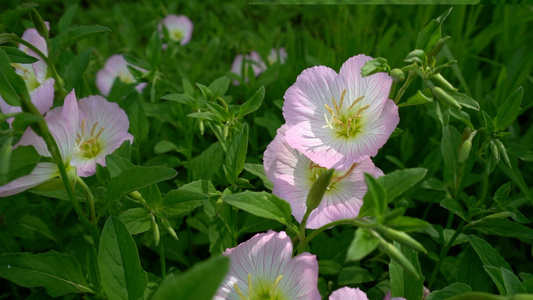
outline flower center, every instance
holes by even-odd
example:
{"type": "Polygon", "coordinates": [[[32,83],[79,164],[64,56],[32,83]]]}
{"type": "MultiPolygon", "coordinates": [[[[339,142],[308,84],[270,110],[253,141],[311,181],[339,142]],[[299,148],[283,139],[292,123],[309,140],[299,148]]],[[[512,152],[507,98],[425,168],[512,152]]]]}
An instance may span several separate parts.
{"type": "MultiPolygon", "coordinates": [[[[357,163],[355,163],[351,165],[351,166],[348,170],[343,172],[335,171],[329,185],[328,186],[326,192],[327,193],[335,189],[335,185],[339,182],[345,178],[354,170],[357,165],[357,163]]],[[[323,172],[327,170],[326,168],[322,167],[317,164],[313,162],[311,162],[309,168],[311,172],[311,175],[309,179],[310,181],[310,187],[314,183],[323,172]]]]}
{"type": "Polygon", "coordinates": [[[123,70],[118,73],[118,76],[121,81],[126,84],[130,84],[135,82],[135,81],[131,73],[127,70],[123,70]]]}
{"type": "Polygon", "coordinates": [[[31,92],[41,85],[38,81],[36,76],[32,68],[27,68],[21,64],[15,63],[10,64],[16,69],[20,70],[17,74],[22,77],[26,85],[29,92],[31,92]]]}
{"type": "Polygon", "coordinates": [[[99,138],[104,129],[103,127],[96,131],[98,127],[98,121],[93,125],[90,132],[90,135],[86,136],[85,127],[85,120],[83,118],[81,128],[81,135],[79,134],[76,135],[76,143],[75,150],[80,153],[83,158],[94,158],[102,152],[103,148],[99,138]]]}
{"type": "Polygon", "coordinates": [[[170,33],[170,38],[175,41],[180,41],[183,37],[183,32],[179,30],[175,30],[171,32],[170,33]]]}
{"type": "Polygon", "coordinates": [[[288,300],[288,298],[278,289],[278,285],[284,275],[279,275],[274,282],[271,284],[262,280],[256,281],[254,285],[252,282],[252,274],[248,273],[248,295],[245,296],[239,288],[235,282],[233,285],[241,300],[288,300]]]}
{"type": "Polygon", "coordinates": [[[342,108],[346,92],[345,88],[342,93],[340,100],[338,104],[334,97],[331,98],[333,106],[333,108],[327,104],[323,105],[328,110],[330,117],[326,112],[324,115],[326,123],[323,127],[333,129],[337,133],[338,137],[350,138],[355,136],[360,132],[361,126],[361,120],[363,116],[362,113],[371,105],[360,106],[362,105],[356,105],[366,96],[362,96],[354,100],[352,104],[346,109],[342,108]]]}

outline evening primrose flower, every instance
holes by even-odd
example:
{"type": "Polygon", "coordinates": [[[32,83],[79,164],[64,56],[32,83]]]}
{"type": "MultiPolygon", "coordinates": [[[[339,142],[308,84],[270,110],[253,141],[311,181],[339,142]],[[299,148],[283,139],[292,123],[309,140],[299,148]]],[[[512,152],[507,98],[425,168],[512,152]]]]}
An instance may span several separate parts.
{"type": "Polygon", "coordinates": [[[290,127],[286,134],[286,141],[292,147],[300,151],[311,160],[324,167],[342,170],[350,169],[354,162],[360,162],[371,156],[375,156],[377,152],[385,143],[399,122],[398,108],[392,100],[388,99],[392,81],[391,77],[384,73],[379,73],[363,78],[361,74],[361,69],[367,61],[373,58],[363,55],[358,55],[347,60],[342,66],[338,75],[334,70],[324,66],[317,66],[304,70],[298,77],[295,83],[286,92],[284,96],[283,116],[290,127]]]}
{"type": "Polygon", "coordinates": [[[230,269],[213,300],[220,300],[225,299],[240,300],[264,299],[293,300],[321,300],[317,286],[318,276],[318,263],[315,256],[305,252],[293,258],[293,246],[290,238],[283,232],[268,231],[267,233],[257,234],[249,240],[240,244],[236,248],[227,249],[223,254],[230,257],[230,269]]]}
{"type": "MultiPolygon", "coordinates": [[[[118,78],[122,83],[129,84],[137,82],[131,73],[128,68],[128,64],[129,65],[122,55],[115,54],[111,56],[107,59],[104,67],[97,72],[96,79],[96,84],[101,94],[108,97],[114,82],[118,78]]],[[[147,83],[143,82],[136,85],[136,89],[140,94],[145,87],[146,87],[147,83]]],[[[146,70],[138,69],[142,71],[146,70]]]]}
{"type": "MultiPolygon", "coordinates": [[[[56,108],[46,113],[45,120],[50,132],[54,138],[58,146],[63,164],[67,167],[67,172],[70,169],[69,164],[73,155],[75,143],[76,131],[74,123],[71,117],[73,114],[77,114],[76,107],[72,105],[76,100],[74,92],[72,92],[66,96],[64,108],[56,108]]],[[[30,174],[18,178],[4,185],[0,186],[0,197],[4,197],[16,194],[51,180],[59,176],[60,172],[56,164],[51,162],[39,162],[30,174]]],[[[44,140],[34,132],[31,128],[27,128],[17,145],[23,146],[32,145],[41,156],[46,157],[52,157],[44,140]]]]}
{"type": "Polygon", "coordinates": [[[167,30],[169,38],[173,41],[178,42],[182,45],[187,44],[191,39],[193,27],[193,23],[191,21],[187,16],[170,14],[163,19],[158,25],[158,29],[161,33],[163,25],[167,30]]]}
{"type": "Polygon", "coordinates": [[[330,295],[329,300],[368,300],[366,293],[365,293],[358,288],[342,287],[344,288],[339,289],[335,291],[330,295]]]}
{"type": "MultiPolygon", "coordinates": [[[[52,78],[47,78],[47,64],[37,53],[24,45],[20,44],[18,49],[39,60],[32,64],[25,64],[13,63],[16,73],[23,79],[30,94],[31,100],[32,102],[43,115],[45,113],[50,109],[53,104],[54,94],[54,86],[55,80],[52,78]]],[[[28,28],[23,34],[21,38],[34,46],[46,56],[48,54],[46,42],[44,38],[40,36],[35,28],[28,28]]],[[[21,108],[8,105],[0,96],[0,111],[4,114],[22,112],[21,108]]],[[[7,121],[12,122],[11,118],[7,121]]]]}
{"type": "Polygon", "coordinates": [[[77,116],[72,115],[72,118],[76,118],[76,129],[74,150],[71,162],[77,169],[78,176],[84,177],[93,175],[96,171],[96,163],[105,166],[105,156],[112,153],[115,150],[126,140],[133,141],[133,136],[127,132],[129,128],[129,121],[125,112],[115,103],[110,102],[100,96],[90,96],[82,99],[75,104],[78,108],[78,112],[77,116]]]}
{"type": "Polygon", "coordinates": [[[278,62],[282,65],[284,64],[287,58],[287,53],[284,47],[279,49],[272,48],[267,58],[269,64],[271,65],[277,62],[278,62]]]}
{"type": "MultiPolygon", "coordinates": [[[[268,145],[264,155],[264,166],[266,175],[274,184],[273,194],[289,202],[293,214],[297,221],[301,222],[307,209],[306,200],[309,192],[314,182],[326,169],[310,159],[296,149],[291,148],[287,142],[286,134],[290,128],[285,123],[278,131],[273,141],[268,145]]],[[[364,178],[364,172],[376,177],[383,175],[382,171],[374,165],[370,157],[358,163],[353,163],[348,170],[334,172],[333,177],[318,207],[311,212],[306,224],[307,228],[316,229],[333,221],[348,218],[356,218],[363,203],[363,198],[367,190],[364,178]]]]}
{"type": "MultiPolygon", "coordinates": [[[[232,64],[231,72],[238,75],[238,76],[243,78],[245,82],[248,82],[248,79],[251,74],[248,74],[249,66],[251,66],[254,74],[252,75],[256,77],[266,70],[266,66],[256,51],[253,51],[245,56],[239,54],[235,58],[232,64]],[[243,72],[243,63],[244,65],[244,75],[243,72]]],[[[234,80],[234,85],[239,85],[238,81],[234,80]]]]}

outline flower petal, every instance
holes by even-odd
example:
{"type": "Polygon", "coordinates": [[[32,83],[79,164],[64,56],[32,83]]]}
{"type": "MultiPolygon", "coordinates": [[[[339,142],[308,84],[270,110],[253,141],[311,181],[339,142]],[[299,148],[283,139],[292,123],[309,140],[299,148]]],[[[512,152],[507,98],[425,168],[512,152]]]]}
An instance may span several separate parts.
{"type": "Polygon", "coordinates": [[[358,288],[344,287],[340,289],[338,289],[335,291],[330,295],[329,300],[368,300],[366,293],[365,293],[358,288]]]}
{"type": "Polygon", "coordinates": [[[58,169],[56,164],[47,162],[38,163],[34,169],[30,174],[20,177],[4,185],[0,186],[0,197],[5,197],[16,194],[36,186],[56,177],[60,175],[59,169],[58,169]]]}

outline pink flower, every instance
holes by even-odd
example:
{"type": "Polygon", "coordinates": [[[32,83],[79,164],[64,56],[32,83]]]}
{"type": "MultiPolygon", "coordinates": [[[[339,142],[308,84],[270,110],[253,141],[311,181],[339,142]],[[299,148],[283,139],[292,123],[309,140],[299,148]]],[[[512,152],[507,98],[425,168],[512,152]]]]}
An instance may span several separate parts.
{"type": "Polygon", "coordinates": [[[366,293],[365,293],[358,288],[342,287],[344,288],[339,289],[335,291],[330,295],[329,300],[368,300],[366,293]]]}
{"type": "MultiPolygon", "coordinates": [[[[254,72],[253,76],[257,77],[260,74],[266,70],[266,67],[264,63],[261,59],[258,53],[253,50],[251,53],[245,56],[243,62],[243,55],[237,55],[234,60],[232,64],[231,72],[243,78],[245,82],[248,82],[248,79],[251,74],[248,74],[249,66],[251,66],[254,72]]],[[[235,86],[239,84],[238,81],[234,81],[235,86]]]]}
{"type": "MultiPolygon", "coordinates": [[[[107,60],[104,67],[97,72],[96,79],[96,84],[101,94],[108,97],[114,82],[117,78],[124,83],[127,84],[135,83],[136,81],[131,73],[128,68],[128,64],[129,65],[122,55],[111,55],[107,60]]],[[[143,82],[144,83],[139,83],[136,87],[136,89],[140,94],[145,87],[146,87],[147,83],[143,82]]],[[[141,71],[145,71],[145,70],[138,68],[141,71]]]]}
{"type": "Polygon", "coordinates": [[[126,140],[133,142],[133,136],[127,132],[129,128],[129,121],[125,112],[115,103],[109,102],[104,98],[100,96],[88,96],[90,97],[80,99],[79,103],[74,102],[78,112],[76,116],[72,115],[72,119],[76,118],[76,127],[75,144],[71,164],[77,168],[78,176],[85,177],[95,174],[97,163],[105,167],[105,157],[110,154],[115,150],[126,140]]]}
{"type": "MultiPolygon", "coordinates": [[[[76,168],[77,175],[83,177],[92,176],[96,171],[96,163],[105,166],[105,156],[113,152],[126,140],[133,141],[133,136],[127,132],[129,125],[129,121],[125,112],[115,103],[109,102],[100,96],[91,96],[77,101],[73,91],[66,96],[63,107],[55,108],[47,113],[45,117],[50,132],[58,145],[63,163],[68,170],[72,167],[76,168]]],[[[45,162],[37,164],[36,168],[28,175],[20,177],[0,187],[0,197],[16,194],[57,177],[60,173],[55,163],[45,162]]],[[[38,153],[44,157],[51,157],[44,140],[28,128],[17,145],[33,145],[38,153]]]]}
{"type": "Polygon", "coordinates": [[[168,32],[169,38],[173,41],[178,42],[182,45],[187,44],[190,40],[192,35],[193,25],[191,21],[187,16],[170,14],[163,19],[158,25],[158,30],[162,33],[162,26],[165,26],[168,32]]]}
{"type": "Polygon", "coordinates": [[[250,299],[284,299],[317,300],[321,299],[317,286],[318,276],[318,263],[315,255],[304,253],[292,258],[293,246],[290,238],[283,232],[278,233],[273,231],[258,234],[234,248],[228,249],[222,254],[229,256],[231,262],[230,271],[226,276],[213,300],[231,299],[235,300],[250,299]]]}
{"type": "MultiPolygon", "coordinates": [[[[23,78],[31,98],[32,102],[43,115],[45,113],[50,109],[53,104],[54,94],[54,84],[55,82],[53,78],[47,78],[47,65],[45,61],[32,50],[25,46],[20,44],[18,48],[25,53],[38,59],[39,60],[32,64],[22,64],[14,63],[15,71],[19,76],[23,78]]],[[[45,39],[38,34],[37,30],[33,28],[29,28],[22,34],[22,39],[28,42],[41,51],[44,55],[48,55],[47,47],[45,39]]],[[[0,109],[4,114],[22,112],[21,108],[8,105],[0,95],[0,109]]],[[[13,119],[7,120],[11,123],[13,119]]]]}
{"type": "MultiPolygon", "coordinates": [[[[274,184],[273,194],[289,202],[293,214],[300,223],[306,211],[306,199],[311,187],[320,174],[326,169],[308,158],[296,149],[291,148],[285,139],[289,128],[286,124],[279,129],[275,138],[268,146],[264,154],[264,166],[266,175],[274,184]]],[[[319,206],[311,212],[305,227],[315,229],[333,221],[348,218],[356,218],[363,203],[363,198],[368,188],[364,180],[364,173],[368,173],[375,177],[383,175],[382,171],[374,165],[370,157],[358,163],[353,163],[347,171],[335,171],[333,178],[319,206]]]]}
{"type": "Polygon", "coordinates": [[[279,61],[282,66],[285,62],[287,58],[287,53],[284,47],[279,49],[272,48],[267,58],[269,64],[271,65],[279,61]]]}
{"type": "Polygon", "coordinates": [[[335,168],[339,170],[347,170],[356,162],[360,162],[371,156],[375,156],[379,148],[383,146],[399,122],[398,108],[388,96],[391,87],[392,79],[386,73],[380,73],[362,78],[361,73],[361,67],[372,58],[364,55],[358,55],[347,60],[342,66],[339,74],[326,66],[317,66],[304,70],[298,77],[295,83],[285,92],[284,99],[283,115],[289,127],[286,134],[286,141],[292,147],[300,151],[311,160],[320,165],[327,168],[335,168]]]}

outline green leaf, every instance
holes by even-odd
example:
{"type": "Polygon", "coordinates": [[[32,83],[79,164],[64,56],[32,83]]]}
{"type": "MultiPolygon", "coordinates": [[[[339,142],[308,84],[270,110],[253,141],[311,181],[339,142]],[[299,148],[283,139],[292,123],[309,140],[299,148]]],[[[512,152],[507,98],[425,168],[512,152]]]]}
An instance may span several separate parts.
{"type": "Polygon", "coordinates": [[[457,281],[468,285],[472,287],[472,290],[477,291],[491,292],[493,289],[493,285],[488,274],[480,271],[483,267],[483,263],[473,248],[474,247],[468,246],[461,259],[459,265],[457,272],[457,281]]]}
{"type": "Polygon", "coordinates": [[[97,290],[97,294],[104,294],[102,289],[97,257],[98,255],[95,247],[91,246],[87,248],[85,261],[86,273],[86,277],[90,283],[93,288],[97,290]]]}
{"type": "Polygon", "coordinates": [[[233,206],[260,217],[275,220],[283,224],[290,225],[292,226],[291,222],[292,218],[291,213],[291,209],[289,203],[281,199],[270,193],[264,192],[256,192],[246,191],[241,193],[231,194],[223,197],[222,200],[233,206]]]}
{"type": "Polygon", "coordinates": [[[433,102],[433,94],[432,94],[430,89],[426,89],[422,90],[424,91],[418,90],[414,95],[410,97],[404,102],[399,104],[398,107],[403,107],[415,105],[421,105],[433,102]]]}
{"type": "Polygon", "coordinates": [[[355,236],[347,250],[346,259],[347,262],[352,261],[358,261],[362,259],[376,249],[379,244],[379,240],[368,232],[368,230],[364,228],[357,228],[355,232],[355,236]]]}
{"type": "Polygon", "coordinates": [[[92,26],[82,26],[75,28],[71,29],[68,31],[60,35],[60,41],[58,46],[59,50],[65,49],[69,47],[77,42],[90,36],[112,31],[107,27],[96,25],[92,26]]]}
{"type": "MultiPolygon", "coordinates": [[[[432,225],[426,221],[416,218],[404,216],[400,216],[391,220],[386,223],[387,226],[401,231],[408,232],[424,232],[428,230],[434,231],[432,225]]],[[[436,231],[434,233],[438,234],[436,231]]]]}
{"type": "Polygon", "coordinates": [[[187,105],[192,105],[190,104],[196,103],[196,99],[193,97],[187,94],[182,94],[177,93],[173,94],[170,94],[162,96],[161,99],[166,100],[173,101],[187,105]]]}
{"type": "Polygon", "coordinates": [[[162,198],[161,204],[158,208],[158,211],[165,213],[170,217],[170,216],[174,217],[191,211],[197,207],[201,206],[208,198],[205,194],[191,191],[186,189],[180,188],[169,192],[162,198]]]}
{"type": "Polygon", "coordinates": [[[445,300],[450,298],[451,297],[463,294],[468,292],[472,292],[472,288],[468,285],[464,283],[460,283],[456,282],[440,290],[437,290],[430,293],[425,299],[426,300],[445,300]]]}
{"type": "Polygon", "coordinates": [[[149,230],[151,222],[150,213],[147,209],[140,207],[136,208],[132,208],[125,211],[118,216],[118,217],[126,226],[130,234],[133,235],[145,232],[149,230]]]}
{"type": "Polygon", "coordinates": [[[522,284],[519,279],[514,273],[507,269],[502,267],[501,269],[504,285],[507,295],[524,294],[528,293],[527,292],[525,288],[522,284]]]}
{"type": "Polygon", "coordinates": [[[234,172],[234,180],[237,178],[244,168],[245,161],[248,147],[248,135],[249,129],[247,123],[243,123],[241,132],[235,132],[232,139],[229,144],[226,154],[226,158],[225,162],[227,166],[231,168],[234,172]]]}
{"type": "Polygon", "coordinates": [[[38,254],[24,253],[5,254],[0,256],[0,277],[7,279],[18,285],[29,288],[44,287],[51,297],[57,297],[73,293],[91,293],[95,292],[87,285],[79,263],[74,257],[57,252],[53,251],[38,254]]]}
{"type": "Polygon", "coordinates": [[[31,64],[38,61],[38,59],[32,56],[26,54],[25,52],[21,51],[14,47],[10,47],[2,46],[0,48],[4,50],[8,57],[11,63],[26,64],[31,64]]]}
{"type": "Polygon", "coordinates": [[[420,168],[413,168],[409,169],[397,170],[395,171],[380,177],[377,180],[386,191],[387,193],[387,203],[392,202],[395,198],[399,196],[412,187],[425,177],[428,169],[420,168]]]}
{"type": "Polygon", "coordinates": [[[33,146],[19,146],[11,152],[11,158],[9,166],[9,182],[15,179],[25,175],[30,174],[40,160],[40,156],[33,146]]]}
{"type": "MultiPolygon", "coordinates": [[[[422,299],[424,278],[422,275],[419,279],[406,270],[404,268],[396,259],[392,259],[389,265],[391,288],[391,293],[392,297],[403,297],[407,299],[422,299]]],[[[421,274],[421,270],[417,252],[394,241],[394,245],[414,268],[418,274],[421,274]]]]}
{"type": "Polygon", "coordinates": [[[217,291],[221,283],[229,269],[230,263],[228,257],[222,256],[214,257],[195,265],[182,275],[174,275],[174,273],[166,277],[161,283],[151,298],[151,300],[182,299],[207,300],[211,300],[217,291]]]}
{"type": "Polygon", "coordinates": [[[16,131],[20,132],[24,132],[27,128],[29,126],[37,123],[41,120],[41,116],[32,115],[34,114],[23,112],[21,112],[16,115],[12,124],[13,129],[16,131]]]}
{"type": "Polygon", "coordinates": [[[495,131],[501,131],[507,129],[516,119],[518,115],[520,108],[520,104],[523,97],[524,91],[521,85],[511,96],[498,107],[497,114],[494,119],[494,123],[495,131]]]}
{"type": "Polygon", "coordinates": [[[141,266],[136,244],[122,221],[115,216],[111,216],[106,221],[103,229],[99,247],[98,263],[103,289],[108,299],[143,299],[144,292],[147,284],[147,274],[141,266]]]}
{"type": "Polygon", "coordinates": [[[208,87],[211,91],[213,93],[213,97],[219,97],[224,96],[229,87],[230,81],[229,77],[223,76],[219,78],[218,78],[211,83],[208,87]]]}
{"type": "Polygon", "coordinates": [[[161,58],[161,45],[160,32],[156,29],[152,34],[148,43],[146,50],[146,55],[152,67],[152,69],[156,69],[160,62],[161,58]]]}
{"type": "Polygon", "coordinates": [[[264,170],[264,166],[261,164],[255,164],[245,163],[244,168],[247,171],[259,177],[262,181],[264,186],[272,191],[274,187],[272,182],[270,180],[266,175],[264,170]]]}
{"type": "MultiPolygon", "coordinates": [[[[116,154],[111,154],[106,156],[106,167],[108,170],[111,177],[114,177],[118,175],[123,171],[130,168],[134,167],[134,165],[127,159],[123,157],[116,154]]],[[[128,143],[129,145],[129,140],[128,143]]]]}
{"type": "Polygon", "coordinates": [[[6,103],[12,106],[20,106],[23,97],[26,97],[27,101],[31,101],[26,85],[21,77],[16,74],[6,53],[3,49],[0,49],[0,95],[6,103]]]}
{"type": "Polygon", "coordinates": [[[469,221],[469,218],[466,213],[463,207],[457,200],[450,198],[446,198],[440,202],[440,205],[445,208],[454,213],[461,218],[466,221],[469,221]]]}
{"type": "Polygon", "coordinates": [[[370,76],[371,75],[380,72],[384,72],[389,73],[391,69],[386,59],[381,57],[377,57],[379,58],[374,58],[366,62],[362,69],[361,68],[361,73],[362,77],[370,76]]]}
{"type": "Polygon", "coordinates": [[[474,229],[478,231],[489,235],[493,235],[506,237],[510,237],[520,239],[527,241],[533,240],[533,229],[507,219],[486,217],[481,220],[476,222],[468,229],[474,229]]]}
{"type": "Polygon", "coordinates": [[[10,169],[10,162],[12,154],[12,143],[13,137],[11,136],[5,139],[1,147],[0,148],[0,186],[4,185],[10,181],[9,179],[10,169]]]}
{"type": "Polygon", "coordinates": [[[265,91],[264,87],[260,87],[254,94],[254,95],[245,102],[239,107],[239,112],[237,116],[237,119],[241,119],[246,115],[251,113],[257,110],[261,105],[265,95],[265,91]]]}
{"type": "Polygon", "coordinates": [[[144,111],[143,107],[140,101],[135,101],[133,104],[126,108],[126,110],[130,123],[129,131],[132,133],[135,138],[134,142],[139,144],[143,142],[146,138],[148,134],[149,128],[149,123],[144,111]]]}
{"type": "Polygon", "coordinates": [[[319,261],[318,262],[319,270],[319,274],[322,275],[337,275],[341,272],[342,268],[342,266],[338,263],[332,260],[321,260],[319,261]]]}
{"type": "Polygon", "coordinates": [[[457,101],[461,106],[472,109],[477,111],[481,110],[478,102],[465,94],[466,93],[460,93],[455,91],[449,90],[447,90],[448,95],[449,95],[457,101]]]}
{"type": "Polygon", "coordinates": [[[380,182],[369,174],[365,173],[365,181],[368,187],[368,190],[364,197],[363,201],[363,205],[360,210],[358,217],[371,216],[383,217],[387,206],[387,192],[380,182]]]}
{"type": "Polygon", "coordinates": [[[58,28],[59,32],[63,33],[64,32],[69,28],[76,14],[76,13],[78,6],[77,4],[71,4],[68,8],[61,16],[58,22],[58,28]]]}
{"type": "Polygon", "coordinates": [[[473,235],[469,235],[468,238],[470,243],[475,251],[478,255],[484,265],[493,266],[497,268],[501,268],[502,267],[507,269],[512,270],[510,266],[500,254],[488,243],[482,239],[477,237],[473,235]]]}
{"type": "Polygon", "coordinates": [[[367,270],[361,267],[355,266],[348,266],[350,267],[343,268],[338,277],[338,284],[341,286],[353,284],[359,284],[374,281],[375,277],[367,270]]]}
{"type": "Polygon", "coordinates": [[[95,48],[91,47],[81,52],[69,62],[65,69],[65,74],[62,78],[69,78],[65,83],[65,90],[69,91],[73,89],[80,87],[83,82],[84,73],[88,66],[91,59],[91,55],[95,48]]]}
{"type": "Polygon", "coordinates": [[[500,294],[505,295],[505,288],[504,286],[501,268],[498,268],[494,266],[487,265],[483,265],[483,267],[485,271],[489,276],[493,282],[496,286],[500,294]]]}
{"type": "Polygon", "coordinates": [[[173,178],[178,173],[174,170],[169,168],[157,166],[149,167],[142,167],[136,166],[131,168],[123,170],[121,173],[111,178],[108,184],[106,194],[106,202],[114,201],[120,198],[123,194],[131,192],[155,183],[173,178]]]}
{"type": "Polygon", "coordinates": [[[416,48],[424,50],[427,53],[431,51],[435,46],[441,37],[441,28],[442,22],[446,19],[450,12],[451,12],[452,8],[450,8],[436,19],[432,20],[427,26],[419,33],[416,43],[416,48]]]}
{"type": "Polygon", "coordinates": [[[425,52],[424,51],[419,49],[415,49],[409,53],[408,54],[404,60],[404,62],[411,63],[416,63],[420,66],[422,67],[427,65],[427,57],[425,52]]]}
{"type": "Polygon", "coordinates": [[[459,146],[461,140],[461,136],[455,127],[449,125],[443,128],[443,134],[441,144],[441,151],[444,162],[445,181],[449,181],[454,182],[456,177],[459,146]]]}

